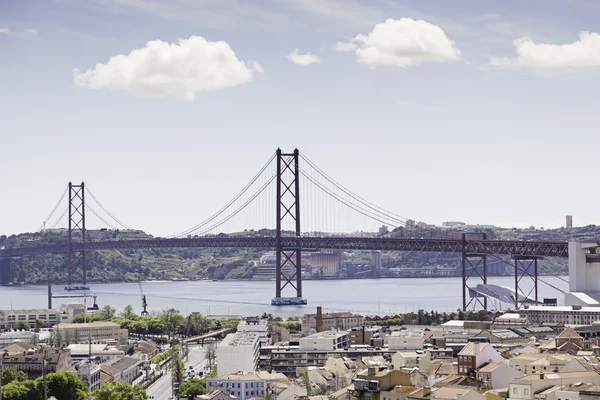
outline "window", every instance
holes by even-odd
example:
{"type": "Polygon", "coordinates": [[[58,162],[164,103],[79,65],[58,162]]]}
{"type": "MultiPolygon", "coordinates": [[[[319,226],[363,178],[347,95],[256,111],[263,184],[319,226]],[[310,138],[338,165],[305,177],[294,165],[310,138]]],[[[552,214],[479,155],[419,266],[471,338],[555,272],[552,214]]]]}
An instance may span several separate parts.
{"type": "Polygon", "coordinates": [[[513,388],[513,394],[518,394],[518,388],[513,388]]]}
{"type": "Polygon", "coordinates": [[[524,391],[524,395],[526,395],[526,397],[529,393],[529,392],[528,388],[525,388],[524,391]]]}

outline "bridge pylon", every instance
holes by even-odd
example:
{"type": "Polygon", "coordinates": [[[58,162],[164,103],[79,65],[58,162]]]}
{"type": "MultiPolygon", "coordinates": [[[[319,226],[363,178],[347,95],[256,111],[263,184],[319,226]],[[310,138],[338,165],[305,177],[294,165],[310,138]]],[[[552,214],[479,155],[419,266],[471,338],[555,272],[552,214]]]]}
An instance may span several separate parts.
{"type": "Polygon", "coordinates": [[[515,271],[515,309],[518,310],[520,305],[532,303],[534,301],[536,305],[538,301],[538,259],[541,257],[528,255],[515,255],[513,256],[515,271]],[[531,280],[531,286],[529,289],[525,283],[531,280]],[[524,278],[526,282],[522,282],[524,278]],[[521,295],[521,300],[519,300],[521,295]]]}
{"type": "MultiPolygon", "coordinates": [[[[487,284],[487,253],[473,253],[468,250],[466,234],[462,233],[462,289],[463,311],[467,311],[468,308],[472,303],[474,308],[479,304],[484,310],[487,310],[487,297],[479,295],[478,293],[470,291],[468,284],[469,279],[481,280],[478,283],[487,284]],[[468,295],[471,298],[468,300],[468,295]]],[[[486,240],[487,236],[485,233],[481,233],[482,240],[486,240]]]]}
{"type": "Polygon", "coordinates": [[[77,251],[73,251],[73,242],[80,242],[85,244],[86,240],[85,215],[85,186],[83,181],[80,185],[75,185],[69,182],[68,187],[69,202],[68,207],[68,270],[67,281],[70,286],[73,282],[74,271],[78,268],[82,270],[82,281],[85,286],[87,282],[86,255],[85,250],[77,251]]]}
{"type": "Polygon", "coordinates": [[[301,239],[300,213],[300,183],[299,152],[296,148],[293,153],[283,153],[281,149],[277,149],[276,158],[277,167],[276,186],[276,241],[275,245],[276,255],[276,293],[271,305],[289,305],[308,304],[302,296],[301,239]],[[282,236],[287,232],[293,232],[293,236],[298,239],[292,246],[282,244],[282,236]],[[289,285],[296,291],[296,297],[282,297],[282,290],[289,285]],[[292,224],[293,228],[286,231],[282,225],[292,224]]]}

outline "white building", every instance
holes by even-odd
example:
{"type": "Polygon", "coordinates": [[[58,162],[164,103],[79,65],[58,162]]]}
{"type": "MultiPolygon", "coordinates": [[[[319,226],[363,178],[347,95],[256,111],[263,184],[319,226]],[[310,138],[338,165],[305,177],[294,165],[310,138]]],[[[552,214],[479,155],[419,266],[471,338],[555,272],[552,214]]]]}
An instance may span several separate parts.
{"type": "Polygon", "coordinates": [[[100,387],[100,383],[101,369],[100,365],[91,363],[87,360],[83,360],[78,364],[75,367],[76,374],[79,376],[90,390],[90,391],[94,391],[100,387]]]}
{"type": "Polygon", "coordinates": [[[569,293],[565,293],[565,305],[600,306],[600,267],[600,246],[595,242],[591,243],[579,242],[569,242],[569,293]]]}
{"type": "Polygon", "coordinates": [[[530,323],[541,324],[579,325],[590,325],[595,322],[600,320],[600,307],[593,307],[587,306],[573,305],[571,306],[524,306],[520,313],[526,316],[530,323]]]}
{"type": "Polygon", "coordinates": [[[476,379],[495,389],[505,388],[508,387],[511,379],[516,379],[522,377],[524,374],[508,364],[495,362],[491,362],[477,370],[476,379]]]}
{"type": "Polygon", "coordinates": [[[235,396],[239,400],[245,400],[251,398],[263,398],[267,397],[268,384],[271,382],[286,381],[286,376],[280,373],[254,372],[256,373],[241,373],[222,375],[215,378],[207,379],[206,386],[209,393],[219,389],[224,393],[235,396]]]}
{"type": "Polygon", "coordinates": [[[53,328],[53,332],[57,345],[62,346],[66,346],[73,343],[84,343],[89,340],[92,344],[107,343],[107,341],[115,341],[122,342],[127,340],[129,332],[125,329],[121,329],[119,324],[111,322],[93,322],[91,323],[80,323],[76,324],[70,323],[60,323],[53,328]]]}
{"type": "Polygon", "coordinates": [[[145,361],[134,357],[121,357],[112,359],[100,365],[101,369],[101,374],[104,374],[118,382],[125,382],[131,384],[143,373],[145,361]]]}
{"type": "Polygon", "coordinates": [[[340,349],[348,348],[349,340],[349,333],[346,331],[324,331],[326,332],[321,332],[299,339],[299,351],[312,351],[316,350],[329,351],[340,349]]]}
{"type": "Polygon", "coordinates": [[[586,371],[584,372],[575,372],[553,373],[527,375],[519,379],[514,379],[510,382],[508,395],[511,400],[535,400],[539,393],[554,386],[565,387],[569,385],[583,382],[596,385],[600,385],[600,375],[594,371],[586,371]]]}
{"type": "Polygon", "coordinates": [[[260,342],[258,334],[253,332],[235,332],[227,335],[217,346],[216,352],[217,364],[217,370],[219,375],[228,375],[235,374],[239,372],[253,372],[257,369],[259,357],[260,342]]]}
{"type": "Polygon", "coordinates": [[[26,323],[30,328],[34,328],[37,319],[44,321],[43,327],[48,328],[61,323],[72,323],[74,315],[83,314],[85,310],[85,306],[81,303],[65,303],[58,309],[29,309],[7,310],[0,310],[0,329],[14,329],[22,322],[26,323]]]}
{"type": "Polygon", "coordinates": [[[414,332],[405,330],[392,332],[392,333],[388,339],[388,348],[390,351],[411,350],[421,350],[423,347],[423,334],[420,332],[414,332]]]}
{"type": "Polygon", "coordinates": [[[39,340],[39,335],[33,331],[9,331],[11,332],[0,333],[0,347],[8,346],[16,341],[22,342],[30,344],[37,344],[39,340]]]}
{"type": "Polygon", "coordinates": [[[259,340],[261,346],[270,345],[269,329],[267,320],[262,320],[257,317],[256,318],[252,318],[247,318],[243,320],[238,324],[237,331],[242,332],[254,333],[258,334],[259,340]]]}

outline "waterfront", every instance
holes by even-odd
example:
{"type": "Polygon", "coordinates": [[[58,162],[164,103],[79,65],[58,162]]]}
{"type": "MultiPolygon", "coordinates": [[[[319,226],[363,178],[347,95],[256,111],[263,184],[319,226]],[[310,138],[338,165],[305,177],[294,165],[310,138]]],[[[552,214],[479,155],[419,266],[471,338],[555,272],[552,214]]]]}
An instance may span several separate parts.
{"type": "MultiPolygon", "coordinates": [[[[143,291],[147,297],[150,312],[173,307],[185,313],[196,311],[206,314],[233,315],[257,315],[265,313],[282,316],[296,316],[312,312],[319,304],[327,311],[351,311],[366,314],[403,313],[420,309],[444,311],[454,311],[461,307],[461,278],[405,278],[401,279],[329,280],[325,281],[314,280],[303,282],[304,297],[308,298],[308,306],[279,307],[271,306],[270,301],[274,294],[275,283],[271,281],[216,281],[152,282],[143,283],[143,291]]],[[[130,303],[139,314],[141,308],[140,289],[138,283],[121,283],[117,284],[91,284],[91,294],[97,294],[99,307],[109,304],[119,310],[130,303]]],[[[47,308],[47,286],[42,286],[0,287],[0,309],[47,308]]],[[[563,293],[539,281],[539,298],[550,297],[558,298],[559,305],[563,302],[563,293]]],[[[559,289],[566,291],[569,287],[562,277],[544,276],[542,280],[559,289]]],[[[492,277],[487,282],[510,287],[514,286],[514,277],[492,277]]],[[[63,302],[82,301],[82,299],[53,299],[54,308],[63,302]]],[[[53,288],[55,294],[73,294],[73,292],[64,292],[61,284],[53,288]]]]}

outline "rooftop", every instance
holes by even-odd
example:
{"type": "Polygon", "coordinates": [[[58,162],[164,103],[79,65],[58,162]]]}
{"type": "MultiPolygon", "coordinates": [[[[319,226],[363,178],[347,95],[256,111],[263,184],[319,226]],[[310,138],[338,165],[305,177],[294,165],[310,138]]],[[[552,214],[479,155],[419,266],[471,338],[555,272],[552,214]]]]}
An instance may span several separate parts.
{"type": "Polygon", "coordinates": [[[115,370],[120,372],[125,370],[133,366],[142,362],[140,359],[132,357],[123,357],[121,358],[116,358],[105,363],[105,365],[115,370]]]}
{"type": "Polygon", "coordinates": [[[491,372],[497,368],[500,364],[501,363],[495,363],[491,362],[479,369],[479,372],[491,372]]]}
{"type": "Polygon", "coordinates": [[[91,328],[108,327],[119,328],[120,326],[119,324],[112,322],[96,321],[98,322],[84,323],[61,323],[57,325],[55,325],[59,328],[91,328]]]}
{"type": "Polygon", "coordinates": [[[56,309],[19,309],[15,310],[0,310],[1,315],[2,314],[60,314],[60,311],[56,309]]]}
{"type": "Polygon", "coordinates": [[[593,307],[587,306],[578,307],[575,309],[571,306],[529,306],[523,310],[524,312],[531,311],[550,311],[559,313],[566,312],[587,312],[600,313],[600,307],[593,307]]]}
{"type": "Polygon", "coordinates": [[[302,339],[306,340],[307,339],[317,339],[330,338],[335,339],[343,337],[348,335],[348,331],[322,331],[324,332],[319,332],[308,336],[302,339]]]}
{"type": "Polygon", "coordinates": [[[544,379],[545,380],[558,379],[577,378],[581,377],[582,378],[595,376],[596,378],[599,374],[594,371],[584,371],[582,372],[568,372],[550,373],[534,374],[526,375],[518,380],[540,380],[544,379]]]}
{"type": "Polygon", "coordinates": [[[255,344],[258,340],[258,334],[253,332],[238,332],[234,333],[229,333],[221,342],[218,346],[221,347],[230,346],[234,347],[247,346],[251,346],[255,344]]]}

